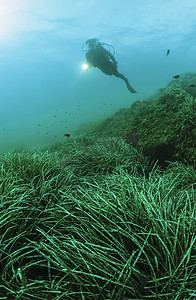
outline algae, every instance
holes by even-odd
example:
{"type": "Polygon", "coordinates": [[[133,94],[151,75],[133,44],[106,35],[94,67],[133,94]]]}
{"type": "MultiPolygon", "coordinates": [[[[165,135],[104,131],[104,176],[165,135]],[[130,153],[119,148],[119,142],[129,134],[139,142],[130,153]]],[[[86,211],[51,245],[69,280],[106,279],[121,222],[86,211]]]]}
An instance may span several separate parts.
{"type": "Polygon", "coordinates": [[[180,81],[176,81],[172,80],[166,87],[159,90],[154,95],[143,101],[135,101],[129,109],[122,109],[110,117],[95,125],[90,127],[85,133],[90,136],[101,137],[111,136],[123,138],[127,142],[138,149],[142,150],[144,154],[150,157],[152,161],[158,160],[159,164],[164,166],[169,161],[180,161],[187,162],[191,164],[195,164],[196,152],[196,102],[195,93],[196,89],[188,87],[196,81],[196,73],[187,73],[180,76],[180,81]]]}

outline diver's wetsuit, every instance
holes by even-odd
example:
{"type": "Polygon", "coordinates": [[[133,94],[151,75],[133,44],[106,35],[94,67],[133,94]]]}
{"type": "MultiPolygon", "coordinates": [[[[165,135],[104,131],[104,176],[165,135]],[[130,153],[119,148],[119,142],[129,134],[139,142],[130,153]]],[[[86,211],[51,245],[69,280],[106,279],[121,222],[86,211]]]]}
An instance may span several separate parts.
{"type": "Polygon", "coordinates": [[[104,73],[107,75],[113,75],[122,79],[125,81],[127,87],[131,93],[136,93],[136,92],[131,86],[129,83],[127,78],[122,74],[118,72],[117,67],[117,63],[114,57],[110,52],[100,45],[97,45],[96,48],[90,50],[86,52],[86,57],[87,63],[89,66],[89,67],[93,66],[98,68],[104,73]]]}

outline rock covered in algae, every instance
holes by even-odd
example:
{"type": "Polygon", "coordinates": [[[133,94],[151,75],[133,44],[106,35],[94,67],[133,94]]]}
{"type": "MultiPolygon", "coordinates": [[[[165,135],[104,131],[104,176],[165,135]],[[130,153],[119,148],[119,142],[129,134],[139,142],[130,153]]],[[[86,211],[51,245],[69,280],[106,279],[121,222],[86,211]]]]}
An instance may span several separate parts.
{"type": "Polygon", "coordinates": [[[110,136],[118,136],[123,137],[126,141],[134,146],[138,149],[141,149],[145,155],[150,156],[152,160],[158,160],[161,165],[165,165],[169,161],[186,161],[191,164],[195,162],[196,154],[196,98],[195,89],[190,87],[196,78],[196,73],[180,74],[180,81],[172,80],[167,87],[158,90],[156,94],[144,101],[136,101],[129,109],[122,109],[109,118],[91,128],[87,132],[88,134],[101,137],[110,136]]]}
{"type": "Polygon", "coordinates": [[[146,155],[150,155],[154,159],[158,160],[162,165],[167,161],[173,161],[177,160],[186,161],[193,163],[196,157],[196,98],[195,98],[185,91],[177,84],[172,84],[162,91],[158,93],[158,95],[153,98],[153,97],[144,103],[138,112],[137,118],[134,119],[134,127],[130,129],[126,136],[127,141],[134,143],[134,146],[141,148],[146,155]]]}
{"type": "Polygon", "coordinates": [[[179,77],[176,81],[176,79],[171,80],[168,85],[169,86],[173,85],[174,84],[178,83],[182,89],[191,95],[195,98],[196,98],[196,73],[192,72],[187,73],[179,74],[179,77]]]}

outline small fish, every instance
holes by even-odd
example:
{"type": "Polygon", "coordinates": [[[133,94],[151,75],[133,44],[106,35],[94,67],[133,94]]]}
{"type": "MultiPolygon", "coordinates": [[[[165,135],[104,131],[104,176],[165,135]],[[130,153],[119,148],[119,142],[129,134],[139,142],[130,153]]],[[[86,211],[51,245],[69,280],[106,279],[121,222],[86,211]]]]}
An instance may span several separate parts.
{"type": "Polygon", "coordinates": [[[70,137],[70,134],[66,133],[67,134],[63,134],[65,135],[63,136],[70,137]]]}
{"type": "Polygon", "coordinates": [[[168,48],[166,56],[168,56],[170,52],[170,48],[169,50],[168,48]]]}
{"type": "Polygon", "coordinates": [[[190,87],[196,87],[196,85],[195,84],[191,84],[191,85],[188,86],[190,87]]]}
{"type": "Polygon", "coordinates": [[[177,79],[177,78],[181,77],[178,75],[174,75],[173,78],[177,79]]]}

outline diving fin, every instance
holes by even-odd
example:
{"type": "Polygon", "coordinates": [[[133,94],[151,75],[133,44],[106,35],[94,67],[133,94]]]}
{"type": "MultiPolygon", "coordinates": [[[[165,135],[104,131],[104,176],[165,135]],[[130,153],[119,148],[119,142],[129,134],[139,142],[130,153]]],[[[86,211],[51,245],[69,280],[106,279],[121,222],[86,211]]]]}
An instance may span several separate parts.
{"type": "Polygon", "coordinates": [[[133,88],[128,81],[128,80],[126,77],[125,80],[124,80],[128,89],[131,93],[137,93],[133,88]]]}

